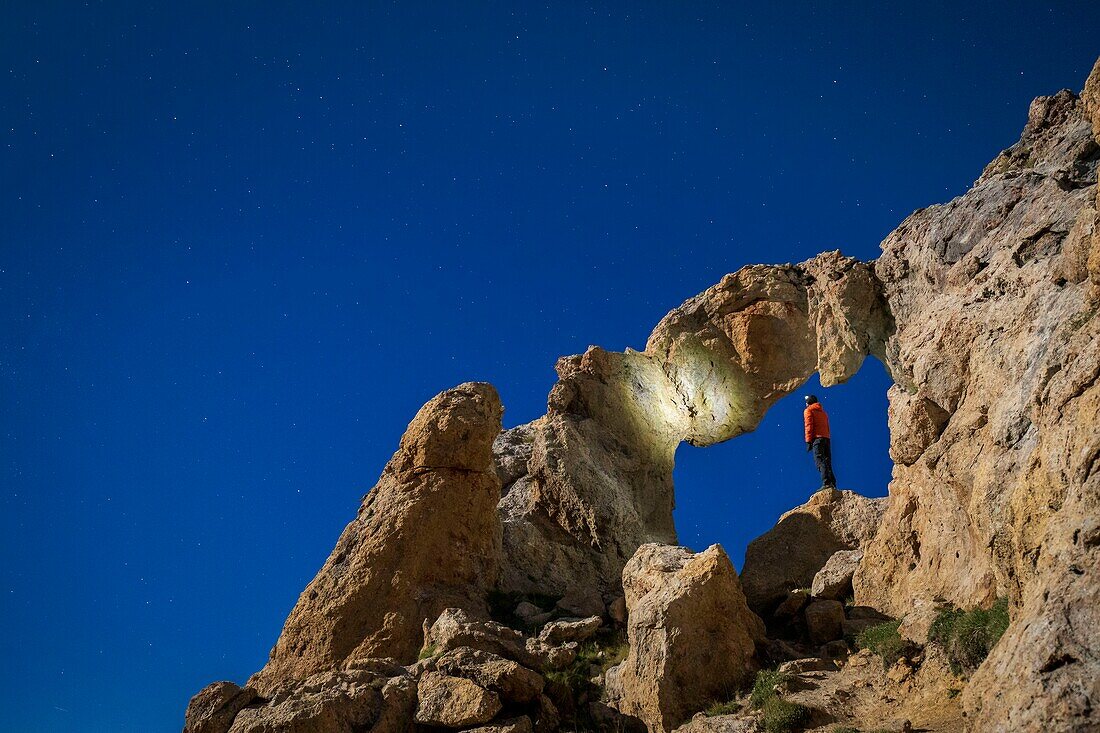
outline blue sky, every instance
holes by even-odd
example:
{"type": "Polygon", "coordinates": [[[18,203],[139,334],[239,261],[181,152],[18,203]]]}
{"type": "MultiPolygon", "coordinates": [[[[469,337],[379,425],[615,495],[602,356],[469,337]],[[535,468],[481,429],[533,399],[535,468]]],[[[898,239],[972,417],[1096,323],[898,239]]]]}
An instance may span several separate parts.
{"type": "MultiPolygon", "coordinates": [[[[6,631],[0,644],[0,729],[16,731],[178,731],[189,695],[216,678],[241,681],[262,665],[288,611],[373,483],[414,411],[434,393],[465,380],[488,380],[501,390],[508,427],[542,415],[556,357],[594,345],[640,348],[662,314],[744,264],[800,261],[826,248],[873,259],[880,240],[912,210],[962,193],[998,151],[1016,141],[1032,96],[1080,86],[1099,52],[1100,8],[1093,3],[743,4],[316,3],[42,3],[6,4],[0,11],[0,615],[6,631]]],[[[679,450],[677,527],[690,547],[721,541],[739,566],[746,543],[818,486],[801,435],[798,397],[777,404],[757,433],[712,448],[679,450]]],[[[833,419],[837,474],[843,487],[883,496],[889,478],[884,371],[872,361],[847,385],[819,392],[833,419]]]]}

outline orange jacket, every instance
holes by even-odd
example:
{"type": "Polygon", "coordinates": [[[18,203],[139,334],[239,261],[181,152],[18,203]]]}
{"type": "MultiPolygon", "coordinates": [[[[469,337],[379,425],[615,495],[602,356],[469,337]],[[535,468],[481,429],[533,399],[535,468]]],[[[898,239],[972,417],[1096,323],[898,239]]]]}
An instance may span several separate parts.
{"type": "Polygon", "coordinates": [[[818,437],[831,438],[830,433],[828,417],[820,403],[814,403],[806,407],[804,414],[805,439],[808,444],[818,437]]]}

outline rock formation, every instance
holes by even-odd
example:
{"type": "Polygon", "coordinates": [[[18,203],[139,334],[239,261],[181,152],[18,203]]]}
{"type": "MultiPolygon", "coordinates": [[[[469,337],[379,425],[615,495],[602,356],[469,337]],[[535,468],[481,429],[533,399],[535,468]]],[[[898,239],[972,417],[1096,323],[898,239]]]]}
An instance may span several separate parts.
{"type": "Polygon", "coordinates": [[[647,542],[674,543],[672,470],[675,450],[683,440],[703,447],[753,430],[769,407],[819,371],[823,384],[836,384],[853,376],[867,354],[881,354],[891,323],[870,265],[831,251],[799,265],[746,267],[669,313],[653,330],[644,352],[611,353],[593,346],[584,355],[562,358],[557,365],[559,380],[549,395],[547,416],[505,433],[497,443],[498,469],[505,483],[501,506],[505,559],[501,589],[514,592],[563,594],[578,585],[597,588],[608,600],[617,595],[622,568],[638,546],[647,542]]]}
{"type": "MultiPolygon", "coordinates": [[[[1015,610],[1009,632],[963,696],[977,730],[1071,729],[1083,725],[1095,703],[1100,670],[1095,609],[1100,598],[1100,548],[1085,541],[1100,506],[1100,437],[1095,427],[1100,401],[1100,325],[1096,284],[1098,280],[1097,173],[1100,149],[1093,132],[1100,110],[1067,91],[1033,101],[1021,139],[989,165],[970,191],[950,203],[917,211],[884,241],[875,269],[890,305],[896,331],[887,344],[889,369],[898,385],[891,392],[891,453],[898,459],[882,530],[868,546],[855,579],[856,600],[902,617],[919,601],[946,600],[964,608],[989,604],[996,596],[1009,596],[1015,610]]],[[[1094,69],[1084,98],[1095,100],[1100,73],[1094,69]]]]}
{"type": "Polygon", "coordinates": [[[495,390],[490,385],[470,383],[439,394],[419,410],[401,439],[400,447],[362,503],[357,517],[348,525],[316,578],[306,587],[290,615],[266,665],[249,684],[266,696],[284,682],[303,679],[319,671],[334,669],[355,658],[390,657],[412,662],[422,644],[422,625],[453,605],[486,614],[485,599],[499,572],[501,531],[494,509],[499,499],[499,481],[493,466],[491,446],[501,427],[502,408],[495,390]]]}
{"type": "MultiPolygon", "coordinates": [[[[916,211],[885,239],[879,260],[867,264],[831,251],[797,265],[747,266],[672,311],[655,327],[643,352],[590,350],[560,360],[545,417],[501,433],[499,399],[489,385],[466,384],[437,396],[417,414],[375,488],[291,613],[267,665],[244,688],[218,682],[194,696],[185,721],[190,733],[278,731],[407,731],[415,716],[426,724],[515,733],[553,733],[564,716],[612,729],[630,723],[591,697],[603,679],[617,708],[663,733],[708,703],[710,677],[733,684],[762,659],[798,655],[797,640],[766,640],[751,608],[773,620],[804,624],[807,638],[820,642],[894,616],[912,642],[923,643],[932,617],[944,602],[968,609],[1008,597],[1012,624],[959,696],[970,730],[1085,730],[1095,727],[1100,699],[1100,356],[1100,231],[1097,178],[1100,155],[1100,62],[1079,97],[1068,90],[1034,100],[1021,138],[986,167],[970,191],[950,202],[916,211]],[[895,468],[888,501],[868,500],[845,492],[821,491],[750,546],[740,582],[720,547],[698,554],[674,546],[672,466],[678,444],[711,445],[754,429],[768,408],[816,372],[826,386],[849,379],[869,354],[883,361],[893,380],[888,417],[895,468]],[[601,622],[559,616],[624,618],[631,646],[626,661],[604,677],[577,644],[601,622]],[[489,621],[489,593],[525,602],[522,629],[489,621]],[[684,666],[676,650],[724,650],[701,674],[684,666]],[[846,610],[833,596],[845,594],[850,571],[856,606],[846,610]]],[[[892,697],[944,690],[942,666],[903,658],[871,687],[892,697]]],[[[832,638],[820,654],[847,653],[846,643],[832,638]]]]}
{"type": "Polygon", "coordinates": [[[768,616],[790,591],[801,588],[810,588],[816,575],[833,555],[840,551],[861,549],[874,537],[879,527],[888,499],[869,499],[849,491],[822,489],[814,494],[808,502],[783,514],[774,528],[751,542],[747,549],[741,579],[750,607],[762,616],[768,616]]]}
{"type": "Polygon", "coordinates": [[[623,583],[628,611],[628,640],[631,648],[625,661],[608,673],[608,697],[611,705],[627,715],[641,719],[650,731],[667,733],[708,703],[729,698],[756,668],[754,639],[764,639],[763,623],[748,609],[736,574],[726,553],[716,544],[698,555],[683,547],[651,544],[641,546],[623,570],[623,583]]]}

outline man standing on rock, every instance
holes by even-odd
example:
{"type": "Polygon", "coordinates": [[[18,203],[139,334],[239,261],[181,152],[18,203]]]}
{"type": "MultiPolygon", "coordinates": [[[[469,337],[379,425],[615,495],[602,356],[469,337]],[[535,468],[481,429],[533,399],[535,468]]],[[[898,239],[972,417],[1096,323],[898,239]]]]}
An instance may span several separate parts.
{"type": "Polygon", "coordinates": [[[836,488],[836,479],[832,469],[830,432],[828,416],[815,395],[810,394],[805,397],[806,407],[804,413],[805,437],[808,452],[813,451],[815,463],[822,477],[822,488],[836,488]]]}

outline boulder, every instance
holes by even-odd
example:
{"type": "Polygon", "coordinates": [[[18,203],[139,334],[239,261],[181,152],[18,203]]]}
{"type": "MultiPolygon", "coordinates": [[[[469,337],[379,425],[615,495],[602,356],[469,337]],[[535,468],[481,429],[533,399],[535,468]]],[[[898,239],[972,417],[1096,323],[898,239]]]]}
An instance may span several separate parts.
{"type": "Polygon", "coordinates": [[[518,663],[530,669],[544,669],[559,670],[570,664],[576,658],[577,644],[550,645],[536,638],[528,638],[521,632],[496,622],[477,620],[461,609],[450,608],[444,610],[430,627],[425,621],[423,633],[425,648],[432,649],[436,654],[464,647],[491,653],[518,663]]]}
{"type": "Polygon", "coordinates": [[[420,679],[417,686],[418,698],[415,720],[418,724],[454,728],[464,728],[489,722],[503,707],[498,696],[469,680],[435,672],[427,672],[420,679]]]}
{"type": "Polygon", "coordinates": [[[835,600],[813,600],[806,608],[804,612],[807,630],[810,640],[815,644],[824,644],[831,641],[840,639],[843,635],[844,609],[843,604],[835,600]]]}
{"type": "Polygon", "coordinates": [[[748,609],[734,568],[722,548],[716,544],[697,554],[686,548],[647,543],[639,549],[623,571],[623,585],[629,613],[627,628],[629,652],[625,660],[607,673],[606,702],[623,714],[641,719],[652,732],[667,733],[713,700],[727,697],[756,670],[754,639],[763,639],[763,623],[748,609]]]}
{"type": "Polygon", "coordinates": [[[212,683],[191,698],[185,716],[184,733],[227,733],[239,711],[256,700],[258,696],[254,690],[248,687],[242,688],[231,682],[224,681],[212,683]]]}
{"type": "Polygon", "coordinates": [[[287,620],[267,664],[251,681],[261,694],[269,695],[284,682],[302,679],[317,671],[335,668],[351,656],[394,657],[403,662],[414,661],[422,644],[422,624],[451,605],[487,614],[485,599],[499,572],[501,528],[495,509],[501,484],[492,464],[492,442],[500,430],[502,409],[497,393],[490,385],[470,382],[438,395],[418,411],[379,480],[364,499],[357,518],[347,526],[322,569],[303,592],[287,620]]]}
{"type": "Polygon", "coordinates": [[[811,587],[811,593],[814,598],[839,600],[852,595],[852,580],[863,554],[861,550],[843,550],[835,553],[828,559],[823,567],[815,574],[811,587]]]}
{"type": "Polygon", "coordinates": [[[747,714],[722,715],[718,716],[709,716],[698,714],[688,722],[676,729],[674,733],[760,733],[761,728],[758,720],[755,716],[747,714]]]}
{"type": "Polygon", "coordinates": [[[438,652],[446,652],[464,647],[491,653],[522,663],[532,661],[525,648],[525,637],[523,633],[500,623],[475,619],[464,610],[457,608],[446,608],[429,627],[425,621],[423,633],[424,646],[438,652]]]}
{"type": "Polygon", "coordinates": [[[603,622],[600,616],[592,616],[584,619],[564,619],[548,623],[542,629],[538,638],[546,644],[555,645],[571,642],[578,642],[583,641],[595,635],[603,622]]]}
{"type": "Polygon", "coordinates": [[[808,502],[783,514],[775,527],[751,542],[747,549],[741,580],[750,608],[760,615],[770,615],[792,590],[811,587],[816,575],[833,555],[840,551],[861,549],[878,531],[888,499],[872,499],[847,491],[825,488],[813,494],[808,502]]]}
{"type": "Polygon", "coordinates": [[[320,672],[302,681],[285,684],[274,697],[265,703],[244,708],[235,717],[229,733],[355,733],[371,726],[381,717],[384,707],[382,688],[387,680],[367,671],[320,672]]]}
{"type": "Polygon", "coordinates": [[[512,661],[492,653],[465,647],[461,647],[447,652],[436,660],[434,666],[435,670],[452,676],[469,679],[481,686],[498,694],[503,701],[522,704],[528,703],[538,699],[542,692],[544,681],[541,675],[512,661]]]}

